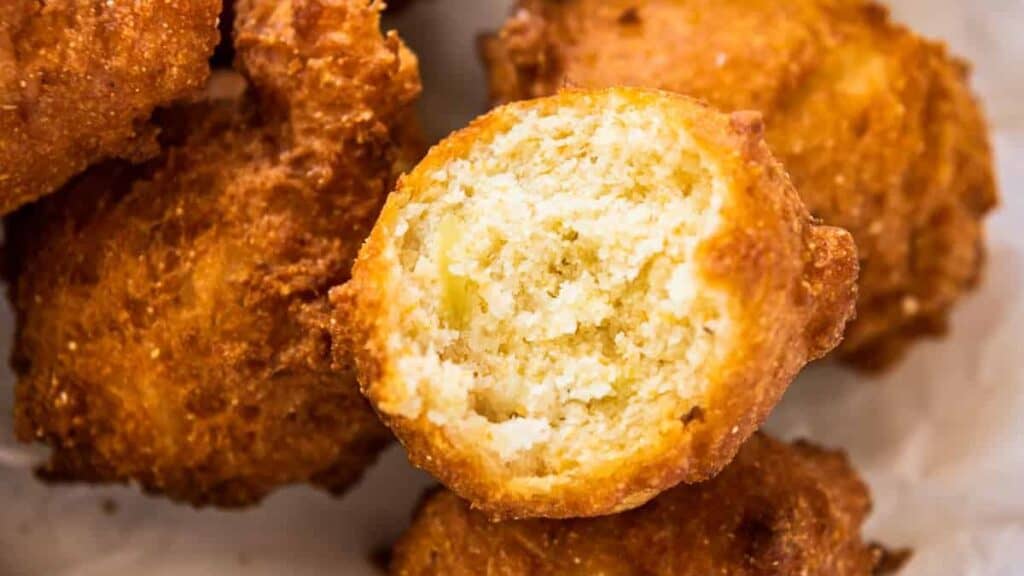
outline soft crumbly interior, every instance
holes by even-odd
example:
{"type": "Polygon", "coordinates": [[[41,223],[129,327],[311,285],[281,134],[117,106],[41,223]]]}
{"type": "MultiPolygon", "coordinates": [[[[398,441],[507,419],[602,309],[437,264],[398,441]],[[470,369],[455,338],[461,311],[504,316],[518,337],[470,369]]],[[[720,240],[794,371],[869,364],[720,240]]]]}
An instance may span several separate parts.
{"type": "Polygon", "coordinates": [[[558,475],[643,451],[658,442],[666,421],[680,425],[700,416],[705,384],[701,371],[727,326],[722,295],[700,281],[694,267],[695,247],[716,230],[722,194],[714,176],[685,130],[661,110],[637,109],[622,103],[599,112],[560,108],[556,113],[522,112],[515,125],[432,174],[430,187],[400,208],[395,231],[401,271],[397,281],[415,305],[394,345],[405,349],[398,367],[408,395],[387,409],[412,418],[425,415],[456,442],[484,450],[494,464],[525,478],[558,475]]]}

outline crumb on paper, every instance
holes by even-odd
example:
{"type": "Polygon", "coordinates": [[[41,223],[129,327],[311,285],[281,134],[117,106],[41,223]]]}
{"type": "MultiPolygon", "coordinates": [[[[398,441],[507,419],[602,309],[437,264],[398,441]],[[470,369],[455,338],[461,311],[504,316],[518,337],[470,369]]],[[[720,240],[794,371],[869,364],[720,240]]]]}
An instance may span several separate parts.
{"type": "Polygon", "coordinates": [[[110,516],[114,515],[118,512],[119,508],[118,503],[114,499],[110,498],[105,498],[101,500],[100,507],[102,512],[106,515],[110,516]]]}

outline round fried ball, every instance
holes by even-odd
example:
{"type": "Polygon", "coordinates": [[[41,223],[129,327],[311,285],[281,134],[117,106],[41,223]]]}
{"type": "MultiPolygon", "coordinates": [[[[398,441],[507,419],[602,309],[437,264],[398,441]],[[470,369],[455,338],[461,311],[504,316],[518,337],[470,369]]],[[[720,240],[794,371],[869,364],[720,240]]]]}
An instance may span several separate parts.
{"type": "Polygon", "coordinates": [[[360,254],[350,284],[331,294],[339,310],[339,340],[352,348],[365,394],[410,451],[410,458],[480,508],[498,516],[597,516],[637,506],[680,481],[700,481],[719,471],[766,416],[800,367],[835,346],[853,306],[857,255],[847,232],[814,224],[788,180],[765,146],[757,114],[725,115],[675,94],[631,89],[574,92],[499,108],[442,142],[398,185],[360,254]]]}
{"type": "Polygon", "coordinates": [[[563,86],[596,87],[631,85],[670,90],[700,98],[726,110],[759,109],[765,116],[767,141],[792,178],[812,214],[830,224],[848,229],[856,238],[861,264],[857,313],[837,354],[867,369],[882,367],[897,359],[916,336],[942,332],[951,306],[976,282],[983,260],[983,217],[996,203],[990,146],[982,114],[967,85],[967,66],[938,46],[889,21],[885,8],[866,0],[523,0],[501,31],[483,42],[483,53],[489,69],[492,98],[498,103],[551,94],[563,86]]]}
{"type": "Polygon", "coordinates": [[[881,560],[881,551],[862,542],[859,530],[870,509],[869,492],[843,455],[800,443],[789,445],[757,434],[743,447],[733,462],[717,477],[703,484],[678,486],[636,510],[602,518],[558,520],[523,520],[492,523],[487,516],[445,490],[430,497],[420,509],[413,524],[394,550],[390,573],[394,576],[464,576],[485,573],[491,576],[539,576],[596,575],[619,576],[796,575],[871,576],[881,560]]]}
{"type": "Polygon", "coordinates": [[[8,251],[14,258],[12,297],[19,320],[14,362],[18,374],[16,424],[20,439],[47,442],[54,450],[44,474],[53,479],[103,482],[134,481],[150,491],[198,505],[239,506],[255,502],[279,485],[307,481],[339,492],[359,476],[391,436],[362,398],[347,361],[335,366],[330,350],[328,289],[348,279],[352,263],[393,182],[392,170],[402,151],[399,136],[420,87],[415,60],[395,35],[379,34],[379,4],[356,0],[240,0],[237,4],[236,47],[251,88],[240,100],[191,106],[167,122],[169,142],[162,158],[142,168],[111,164],[89,172],[65,190],[17,213],[11,221],[8,251]]]}

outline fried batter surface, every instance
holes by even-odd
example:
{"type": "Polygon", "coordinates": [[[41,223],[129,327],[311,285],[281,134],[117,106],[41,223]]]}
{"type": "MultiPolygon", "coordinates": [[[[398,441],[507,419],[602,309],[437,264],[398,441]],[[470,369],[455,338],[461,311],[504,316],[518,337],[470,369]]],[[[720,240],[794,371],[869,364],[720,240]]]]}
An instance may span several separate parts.
{"type": "Polygon", "coordinates": [[[240,68],[252,87],[240,100],[198,105],[175,113],[167,125],[167,146],[161,158],[143,167],[105,165],[12,217],[9,251],[15,255],[13,297],[18,315],[15,365],[18,373],[16,426],[20,439],[47,442],[54,450],[45,474],[51,478],[88,481],[137,481],[146,489],[198,505],[238,506],[255,502],[279,484],[308,481],[338,491],[355,479],[389,437],[362,399],[347,365],[331,365],[326,290],[347,280],[353,260],[390,187],[401,144],[395,137],[419,90],[417,65],[396,35],[379,33],[380,2],[313,0],[239,0],[235,33],[240,68]]]}
{"type": "Polygon", "coordinates": [[[148,120],[154,108],[186,96],[203,85],[209,71],[207,62],[218,40],[217,24],[221,0],[154,0],[142,2],[113,2],[97,0],[4,0],[0,5],[0,214],[10,212],[19,206],[51,192],[91,164],[110,157],[139,161],[157,155],[156,129],[148,120]]]}
{"type": "Polygon", "coordinates": [[[735,460],[718,476],[705,484],[676,487],[639,509],[615,515],[592,519],[507,521],[494,523],[451,493],[443,490],[428,499],[395,549],[390,572],[393,576],[461,575],[528,576],[606,575],[610,576],[805,575],[870,576],[882,556],[879,550],[861,541],[860,528],[870,508],[869,492],[842,454],[826,451],[804,443],[788,445],[757,434],[743,448],[735,460]]]}

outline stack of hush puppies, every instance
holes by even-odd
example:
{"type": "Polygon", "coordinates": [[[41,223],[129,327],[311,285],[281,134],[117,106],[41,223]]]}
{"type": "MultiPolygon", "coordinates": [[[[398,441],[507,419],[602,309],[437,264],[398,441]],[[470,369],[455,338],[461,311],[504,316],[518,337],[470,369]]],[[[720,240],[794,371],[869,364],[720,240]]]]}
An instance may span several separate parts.
{"type": "Polygon", "coordinates": [[[19,323],[15,353],[18,436],[53,446],[48,476],[64,480],[132,483],[194,505],[240,506],[255,503],[280,485],[306,481],[341,493],[395,435],[414,462],[446,486],[427,498],[392,556],[391,573],[538,575],[877,574],[898,563],[859,534],[870,507],[869,491],[841,453],[767,437],[757,431],[803,366],[826,355],[874,371],[894,363],[918,336],[941,333],[950,308],[977,282],[984,256],[983,218],[997,203],[984,117],[967,85],[967,65],[896,24],[871,0],[521,0],[502,29],[480,42],[495,108],[420,156],[412,105],[420,90],[416,58],[393,33],[379,32],[380,3],[351,0],[238,0],[234,6],[234,67],[245,88],[229,98],[200,98],[164,112],[153,122],[163,135],[143,164],[89,157],[94,167],[8,218],[8,276],[19,323]]]}

